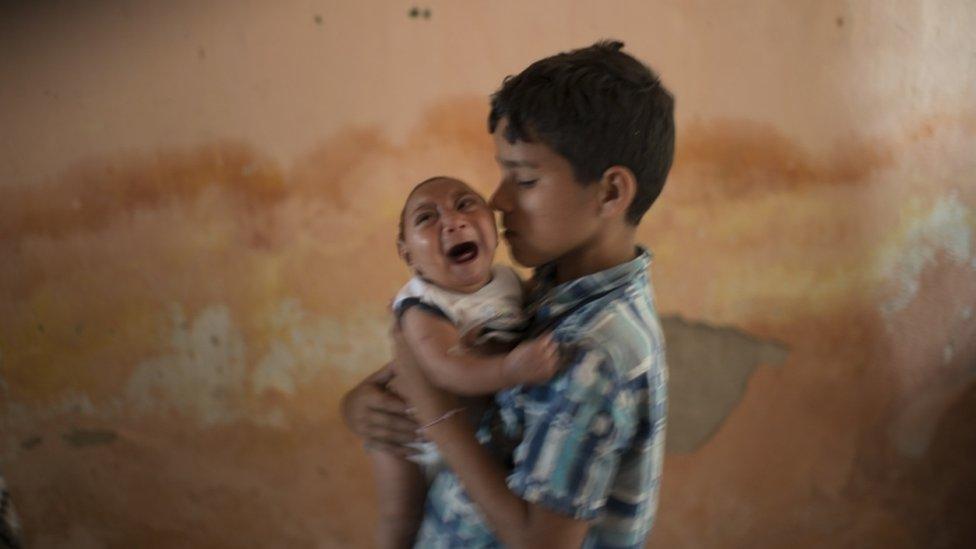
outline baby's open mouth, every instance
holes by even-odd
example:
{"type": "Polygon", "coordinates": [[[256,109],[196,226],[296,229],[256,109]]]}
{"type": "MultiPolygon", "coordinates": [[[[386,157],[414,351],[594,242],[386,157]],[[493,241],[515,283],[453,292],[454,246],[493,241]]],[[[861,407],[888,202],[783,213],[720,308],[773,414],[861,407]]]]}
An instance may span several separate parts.
{"type": "Polygon", "coordinates": [[[477,244],[472,241],[468,241],[453,246],[448,249],[447,255],[451,262],[457,264],[461,264],[469,262],[473,260],[477,257],[479,252],[477,244]]]}

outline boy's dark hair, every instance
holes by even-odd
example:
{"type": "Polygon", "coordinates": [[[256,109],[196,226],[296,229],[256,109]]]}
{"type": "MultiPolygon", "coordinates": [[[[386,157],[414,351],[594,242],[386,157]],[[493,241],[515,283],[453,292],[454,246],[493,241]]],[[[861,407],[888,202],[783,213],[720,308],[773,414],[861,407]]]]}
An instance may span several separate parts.
{"type": "Polygon", "coordinates": [[[578,181],[585,184],[599,180],[607,168],[618,165],[631,169],[637,179],[637,192],[627,212],[627,221],[636,225],[661,192],[673,160],[675,135],[673,97],[650,68],[620,49],[625,45],[618,41],[601,41],[591,46],[555,55],[535,62],[517,75],[507,77],[498,91],[492,95],[488,126],[493,134],[501,119],[509,119],[505,137],[510,143],[540,141],[568,160],[578,181]]]}

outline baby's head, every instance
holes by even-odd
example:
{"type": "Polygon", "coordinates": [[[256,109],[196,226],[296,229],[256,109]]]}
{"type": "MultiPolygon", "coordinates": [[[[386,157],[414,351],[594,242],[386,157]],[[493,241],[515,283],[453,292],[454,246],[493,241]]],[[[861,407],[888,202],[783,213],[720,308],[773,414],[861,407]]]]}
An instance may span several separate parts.
{"type": "Polygon", "coordinates": [[[491,280],[491,268],[497,243],[497,231],[493,212],[483,197],[461,181],[450,177],[439,176],[422,181],[411,191],[401,212],[400,229],[397,245],[400,256],[417,275],[442,288],[457,292],[470,293],[478,290],[491,280]]]}

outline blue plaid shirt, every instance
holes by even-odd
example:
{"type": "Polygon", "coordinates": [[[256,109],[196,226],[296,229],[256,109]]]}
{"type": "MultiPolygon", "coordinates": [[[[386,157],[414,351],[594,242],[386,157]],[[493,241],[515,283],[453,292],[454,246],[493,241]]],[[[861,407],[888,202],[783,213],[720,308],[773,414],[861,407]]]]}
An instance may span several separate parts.
{"type": "MultiPolygon", "coordinates": [[[[479,441],[508,460],[512,468],[507,481],[510,489],[525,500],[590,523],[583,547],[642,547],[654,521],[662,466],[666,418],[667,378],[663,337],[646,272],[651,258],[647,250],[639,249],[638,257],[630,262],[556,286],[552,266],[541,267],[536,274],[538,289],[530,296],[529,308],[535,333],[552,330],[569,365],[546,384],[505,389],[496,396],[496,409],[479,431],[479,441]],[[511,454],[501,449],[514,444],[511,454]]],[[[416,547],[501,547],[454,473],[444,470],[434,480],[428,492],[424,518],[416,543],[416,547]]]]}

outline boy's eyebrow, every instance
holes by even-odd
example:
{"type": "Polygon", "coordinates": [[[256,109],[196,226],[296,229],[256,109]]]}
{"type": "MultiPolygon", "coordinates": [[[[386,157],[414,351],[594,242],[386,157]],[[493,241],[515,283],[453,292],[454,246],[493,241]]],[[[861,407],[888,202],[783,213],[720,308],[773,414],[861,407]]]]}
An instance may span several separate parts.
{"type": "Polygon", "coordinates": [[[536,168],[539,166],[533,162],[525,161],[518,161],[506,159],[501,158],[496,156],[496,162],[501,165],[505,167],[512,168],[527,167],[532,168],[536,168]]]}

